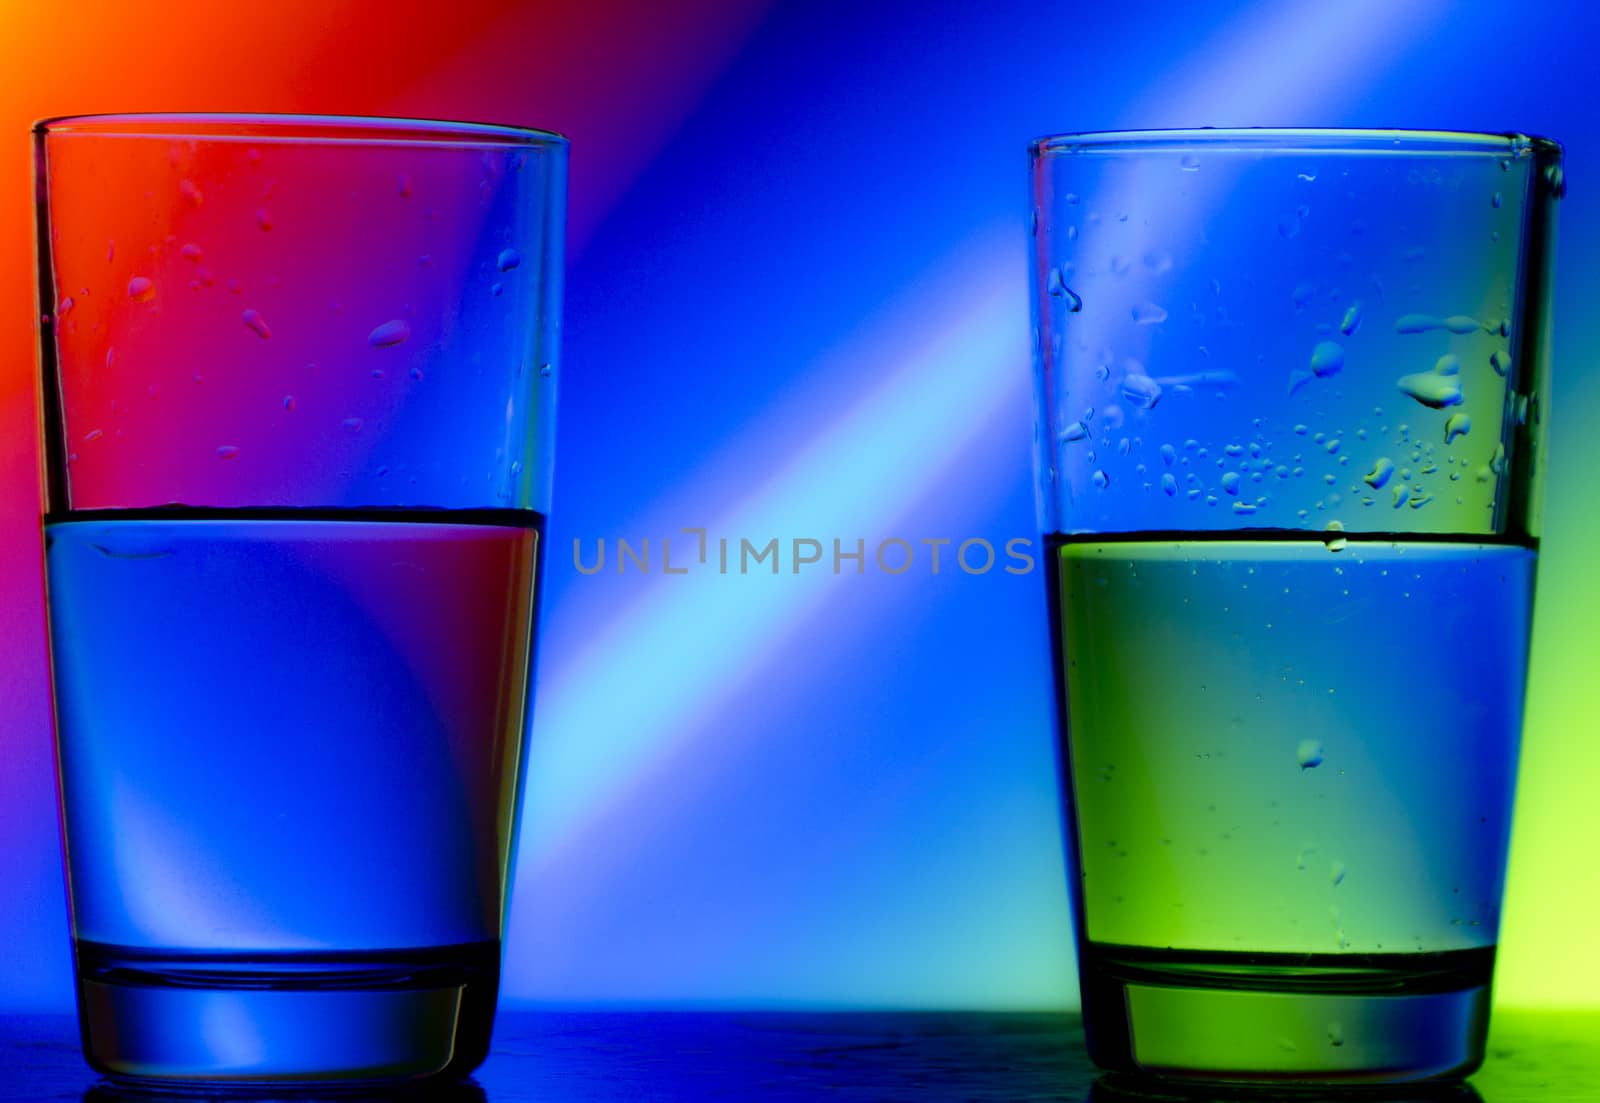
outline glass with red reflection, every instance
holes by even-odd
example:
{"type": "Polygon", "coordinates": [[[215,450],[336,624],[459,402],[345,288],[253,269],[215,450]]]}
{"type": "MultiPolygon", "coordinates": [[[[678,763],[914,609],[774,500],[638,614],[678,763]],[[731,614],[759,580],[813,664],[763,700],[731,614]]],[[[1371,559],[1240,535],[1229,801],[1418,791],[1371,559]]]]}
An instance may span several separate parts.
{"type": "Polygon", "coordinates": [[[88,1062],[110,1076],[181,1082],[366,1082],[464,1074],[486,1056],[494,1011],[529,698],[541,532],[550,494],[567,142],[555,134],[501,126],[310,116],[127,115],[52,119],[35,128],[47,579],[55,720],[81,1031],[88,1062]]]}

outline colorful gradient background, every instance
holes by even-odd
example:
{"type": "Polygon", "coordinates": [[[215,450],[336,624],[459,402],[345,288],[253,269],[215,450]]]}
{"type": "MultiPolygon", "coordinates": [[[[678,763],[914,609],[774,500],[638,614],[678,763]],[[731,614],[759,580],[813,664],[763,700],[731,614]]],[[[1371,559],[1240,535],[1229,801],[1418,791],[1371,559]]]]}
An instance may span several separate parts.
{"type": "Polygon", "coordinates": [[[33,397],[34,319],[28,125],[39,116],[119,110],[255,110],[439,116],[554,127],[572,137],[572,193],[559,443],[534,742],[506,968],[511,1000],[994,1007],[1071,1007],[1076,1001],[1053,779],[1042,577],[953,573],[764,579],[576,574],[568,551],[575,537],[658,537],[697,524],[737,538],[1032,535],[1024,139],[1051,130],[1200,125],[1340,125],[1532,130],[1567,142],[1569,193],[1561,225],[1551,469],[1526,742],[1498,996],[1507,1005],[1600,1003],[1600,958],[1590,941],[1600,896],[1593,860],[1600,832],[1600,703],[1596,699],[1595,487],[1600,285],[1600,206],[1588,199],[1600,162],[1592,73],[1600,32],[1579,4],[1277,3],[1158,7],[891,0],[871,5],[731,0],[344,4],[35,6],[4,0],[0,15],[0,443],[0,1007],[66,1008],[70,964],[55,814],[40,591],[33,397]]]}

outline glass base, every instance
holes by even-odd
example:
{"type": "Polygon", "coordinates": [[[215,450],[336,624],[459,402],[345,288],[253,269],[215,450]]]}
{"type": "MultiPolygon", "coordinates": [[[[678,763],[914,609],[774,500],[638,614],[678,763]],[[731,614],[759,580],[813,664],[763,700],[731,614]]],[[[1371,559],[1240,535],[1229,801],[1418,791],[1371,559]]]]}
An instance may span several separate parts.
{"type": "Polygon", "coordinates": [[[1242,954],[1154,951],[1125,947],[1085,946],[1080,961],[1085,1028],[1092,1060],[1108,1070],[1205,1083],[1303,1085],[1375,1085],[1461,1078],[1475,1070],[1482,1061],[1488,1021],[1493,948],[1432,954],[1336,955],[1242,954]]]}
{"type": "Polygon", "coordinates": [[[80,1025],[85,1056],[91,1066],[107,1076],[153,1084],[357,1085],[464,1076],[487,1056],[498,982],[499,946],[494,943],[420,950],[346,955],[328,953],[223,955],[164,954],[79,941],[77,946],[80,1025]]]}

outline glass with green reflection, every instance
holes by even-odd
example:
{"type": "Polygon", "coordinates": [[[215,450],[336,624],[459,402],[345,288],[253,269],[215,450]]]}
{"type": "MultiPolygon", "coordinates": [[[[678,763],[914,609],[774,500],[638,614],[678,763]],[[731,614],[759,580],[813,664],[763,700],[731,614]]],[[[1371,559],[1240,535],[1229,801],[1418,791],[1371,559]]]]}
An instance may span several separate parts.
{"type": "Polygon", "coordinates": [[[1198,1080],[1357,1083],[1460,1077],[1481,1062],[1509,833],[1538,539],[1547,378],[1548,286],[1555,211],[1564,186],[1558,145],[1518,135],[1352,131],[1194,131],[1058,136],[1032,145],[1038,468],[1062,739],[1062,779],[1085,1021],[1092,1056],[1107,1068],[1198,1080]]]}

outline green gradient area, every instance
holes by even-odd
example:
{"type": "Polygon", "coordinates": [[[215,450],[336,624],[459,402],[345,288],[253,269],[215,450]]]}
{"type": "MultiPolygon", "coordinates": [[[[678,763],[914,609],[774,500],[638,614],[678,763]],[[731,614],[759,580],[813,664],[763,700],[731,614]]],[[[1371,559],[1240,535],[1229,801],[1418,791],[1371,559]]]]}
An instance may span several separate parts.
{"type": "Polygon", "coordinates": [[[1600,291],[1600,282],[1580,260],[1600,241],[1592,232],[1586,240],[1562,241],[1562,256],[1579,262],[1569,267],[1578,280],[1558,287],[1557,326],[1545,512],[1524,735],[1495,997],[1498,1004],[1525,1007],[1592,1007],[1600,1005],[1600,953],[1593,948],[1595,916],[1600,913],[1600,880],[1593,857],[1600,833],[1600,698],[1597,693],[1596,644],[1600,599],[1592,552],[1600,543],[1600,514],[1594,510],[1595,442],[1590,428],[1600,417],[1600,377],[1592,350],[1600,331],[1586,311],[1600,291]]]}

